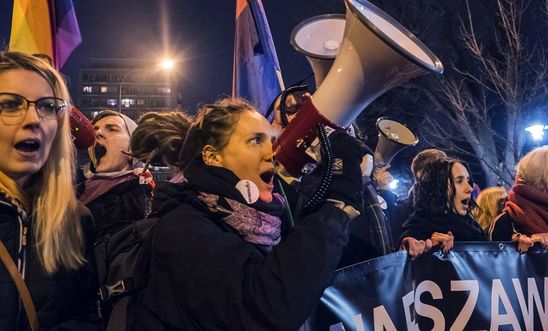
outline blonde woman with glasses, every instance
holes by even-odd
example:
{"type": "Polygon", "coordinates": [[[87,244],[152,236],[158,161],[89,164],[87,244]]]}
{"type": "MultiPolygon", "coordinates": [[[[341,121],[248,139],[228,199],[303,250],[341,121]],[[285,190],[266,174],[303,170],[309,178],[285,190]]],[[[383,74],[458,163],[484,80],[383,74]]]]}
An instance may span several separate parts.
{"type": "Polygon", "coordinates": [[[97,328],[95,315],[96,289],[95,271],[91,261],[92,230],[91,217],[77,203],[73,187],[74,153],[69,124],[70,104],[68,91],[60,74],[45,61],[36,57],[13,52],[0,52],[0,249],[3,253],[0,271],[0,330],[56,329],[71,330],[87,330],[97,328]]]}

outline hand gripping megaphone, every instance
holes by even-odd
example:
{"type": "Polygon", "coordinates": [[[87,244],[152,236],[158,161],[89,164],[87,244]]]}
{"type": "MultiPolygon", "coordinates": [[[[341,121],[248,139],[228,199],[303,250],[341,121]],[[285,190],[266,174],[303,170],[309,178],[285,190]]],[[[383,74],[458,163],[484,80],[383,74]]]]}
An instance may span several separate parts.
{"type": "Polygon", "coordinates": [[[345,128],[354,121],[361,111],[379,96],[388,90],[408,80],[431,72],[441,74],[443,70],[443,66],[439,59],[421,42],[410,32],[381,10],[365,0],[345,0],[347,9],[344,37],[338,54],[327,76],[309,101],[305,103],[295,117],[286,128],[274,146],[275,155],[277,160],[289,174],[299,177],[305,164],[315,162],[306,152],[316,137],[314,128],[318,123],[337,129],[345,128]]]}
{"type": "Polygon", "coordinates": [[[394,157],[402,150],[407,147],[416,145],[419,140],[416,134],[404,124],[386,117],[382,117],[377,120],[376,125],[379,132],[377,145],[374,154],[375,166],[378,168],[388,166],[394,157]]]}

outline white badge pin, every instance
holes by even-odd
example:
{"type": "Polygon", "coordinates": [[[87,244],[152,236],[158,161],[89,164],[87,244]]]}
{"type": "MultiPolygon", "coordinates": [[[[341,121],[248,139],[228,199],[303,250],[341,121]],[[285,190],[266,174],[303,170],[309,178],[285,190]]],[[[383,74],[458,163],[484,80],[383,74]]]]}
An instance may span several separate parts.
{"type": "Polygon", "coordinates": [[[256,202],[259,198],[259,190],[256,184],[249,180],[240,180],[236,185],[236,189],[240,192],[248,204],[252,204],[256,202]]]}
{"type": "Polygon", "coordinates": [[[377,195],[378,199],[381,209],[386,210],[388,206],[387,207],[387,203],[383,197],[379,195],[377,195]]]}

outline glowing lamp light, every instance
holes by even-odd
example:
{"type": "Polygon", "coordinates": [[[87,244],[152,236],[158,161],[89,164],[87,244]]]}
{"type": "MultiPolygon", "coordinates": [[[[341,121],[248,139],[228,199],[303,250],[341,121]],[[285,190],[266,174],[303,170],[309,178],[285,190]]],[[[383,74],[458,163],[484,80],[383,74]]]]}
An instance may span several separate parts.
{"type": "Polygon", "coordinates": [[[391,181],[389,185],[389,186],[391,190],[395,190],[398,186],[399,180],[395,179],[391,181]]]}
{"type": "Polygon", "coordinates": [[[533,140],[538,141],[542,140],[544,135],[544,130],[547,129],[548,129],[548,126],[546,126],[539,124],[537,124],[527,127],[525,130],[529,132],[531,135],[533,139],[533,140]]]}
{"type": "Polygon", "coordinates": [[[159,64],[159,66],[165,70],[171,70],[175,66],[175,62],[173,60],[169,59],[163,59],[159,64]]]}

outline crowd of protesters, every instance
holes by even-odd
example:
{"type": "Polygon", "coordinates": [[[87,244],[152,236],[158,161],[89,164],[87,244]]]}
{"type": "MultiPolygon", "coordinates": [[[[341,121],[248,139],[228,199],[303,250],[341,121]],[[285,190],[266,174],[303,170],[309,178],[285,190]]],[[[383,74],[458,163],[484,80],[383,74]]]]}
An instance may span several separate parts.
{"type": "MultiPolygon", "coordinates": [[[[388,168],[374,169],[370,162],[374,154],[357,135],[339,129],[328,135],[334,159],[342,166],[334,173],[326,196],[313,207],[291,211],[318,181],[319,170],[303,176],[300,182],[278,176],[273,144],[281,129],[270,124],[248,101],[230,98],[200,107],[195,117],[181,112],[148,113],[137,124],[122,114],[105,108],[93,121],[97,140],[89,149],[90,163],[77,169],[69,122],[70,99],[62,76],[42,58],[4,51],[0,55],[0,201],[0,251],[4,251],[0,273],[0,330],[98,330],[106,327],[97,308],[98,284],[93,246],[114,236],[118,231],[152,215],[159,218],[150,239],[146,284],[133,299],[131,328],[146,330],[298,330],[313,310],[336,269],[402,249],[413,258],[438,245],[446,254],[456,241],[513,241],[521,253],[536,244],[548,247],[548,146],[536,148],[521,159],[517,166],[514,184],[507,193],[502,187],[484,189],[475,202],[473,181],[466,163],[435,148],[422,151],[412,160],[413,188],[399,202],[386,186],[391,178],[388,168]],[[174,175],[170,181],[155,184],[148,169],[150,165],[168,166],[174,175]]],[[[301,101],[294,97],[288,106],[296,108],[301,101]]]]}

